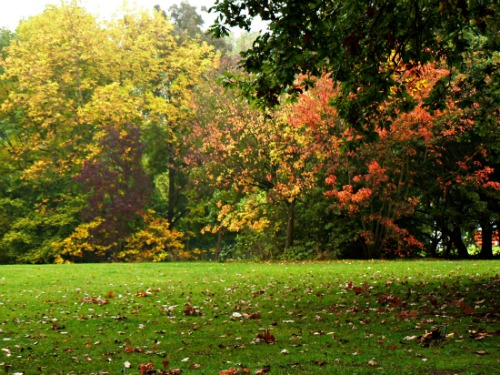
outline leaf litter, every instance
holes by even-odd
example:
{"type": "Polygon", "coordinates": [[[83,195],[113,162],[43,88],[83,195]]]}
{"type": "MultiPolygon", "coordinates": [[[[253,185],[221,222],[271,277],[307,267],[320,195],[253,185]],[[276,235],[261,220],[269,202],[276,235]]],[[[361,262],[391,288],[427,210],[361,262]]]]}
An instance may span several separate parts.
{"type": "MultiPolygon", "coordinates": [[[[267,353],[263,357],[274,358],[281,353],[288,368],[305,369],[311,366],[328,367],[339,365],[335,359],[315,357],[323,351],[332,352],[343,365],[385,368],[387,353],[404,351],[420,361],[431,362],[438,360],[446,345],[467,345],[470,356],[485,359],[498,337],[498,306],[492,296],[498,291],[498,276],[486,279],[473,276],[458,287],[452,278],[434,276],[410,283],[409,278],[393,277],[379,283],[380,275],[368,274],[342,281],[339,275],[337,281],[325,278],[313,284],[310,274],[290,276],[298,287],[286,287],[285,277],[259,285],[260,275],[251,283],[248,278],[219,290],[212,285],[201,292],[181,292],[181,284],[166,294],[155,286],[134,294],[119,288],[112,292],[87,291],[60,301],[51,297],[41,318],[29,318],[26,313],[12,316],[2,324],[0,336],[6,344],[2,350],[4,360],[0,365],[10,371],[20,370],[18,356],[24,356],[16,336],[22,326],[38,325],[43,329],[37,334],[33,331],[26,337],[29,347],[37,349],[37,342],[56,342],[51,332],[68,335],[70,341],[75,339],[75,323],[91,324],[95,333],[86,332],[87,340],[82,345],[88,349],[103,348],[96,351],[81,352],[78,347],[68,347],[67,353],[75,365],[100,363],[103,359],[110,363],[127,361],[142,374],[172,374],[207,369],[202,353],[231,360],[236,350],[267,353]],[[104,337],[109,334],[108,324],[116,326],[115,350],[104,337]],[[374,347],[386,349],[385,355],[373,357],[374,347]],[[217,334],[221,341],[213,344],[212,327],[217,334]],[[415,353],[416,348],[440,351],[415,353]],[[177,367],[165,367],[166,358],[177,367]],[[435,279],[440,280],[438,289],[433,286],[435,279]]],[[[220,373],[266,373],[267,366],[252,366],[219,367],[220,373]]]]}

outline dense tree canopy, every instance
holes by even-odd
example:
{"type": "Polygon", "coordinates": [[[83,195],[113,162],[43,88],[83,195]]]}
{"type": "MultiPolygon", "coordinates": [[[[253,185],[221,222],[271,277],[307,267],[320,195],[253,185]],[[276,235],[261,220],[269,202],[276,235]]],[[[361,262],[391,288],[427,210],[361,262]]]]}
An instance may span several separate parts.
{"type": "MultiPolygon", "coordinates": [[[[500,97],[498,63],[499,38],[498,3],[478,1],[356,1],[352,2],[316,1],[303,2],[291,0],[275,1],[245,1],[219,0],[212,9],[218,16],[210,31],[215,35],[224,35],[231,26],[248,30],[256,16],[268,23],[268,30],[259,36],[250,48],[242,53],[240,66],[251,75],[227,75],[226,84],[236,85],[249,97],[264,105],[276,105],[284,98],[283,93],[295,95],[313,86],[315,77],[328,73],[332,79],[331,85],[340,91],[330,100],[352,132],[362,132],[356,136],[343,137],[352,153],[356,151],[366,154],[399,128],[401,112],[410,112],[406,121],[423,121],[416,116],[428,116],[441,125],[445,143],[439,143],[439,168],[428,168],[424,165],[410,165],[401,158],[400,173],[416,173],[415,168],[438,172],[429,179],[451,186],[443,195],[435,190],[429,195],[420,190],[415,199],[427,201],[427,209],[435,213],[458,210],[444,221],[434,216],[438,232],[463,253],[463,229],[472,222],[464,217],[464,210],[478,214],[479,207],[491,199],[491,193],[476,193],[483,197],[470,197],[476,189],[471,185],[461,188],[463,179],[452,181],[473,163],[488,174],[490,188],[498,185],[494,172],[499,166],[498,128],[500,97]],[[408,73],[418,77],[425,75],[432,61],[449,72],[416,88],[408,83],[408,73]],[[455,149],[470,152],[469,162],[460,161],[455,149]],[[426,87],[432,88],[423,101],[410,90],[422,91],[426,87]],[[443,210],[444,201],[452,205],[443,210]],[[456,165],[462,165],[462,171],[456,171],[456,165]],[[465,189],[470,199],[464,199],[465,189]],[[463,125],[450,125],[453,121],[463,125]]],[[[400,215],[404,212],[398,206],[398,200],[384,189],[382,197],[388,201],[378,208],[373,199],[375,192],[366,188],[356,191],[351,182],[343,188],[326,193],[345,201],[354,199],[356,206],[365,204],[378,231],[387,232],[387,225],[394,220],[386,217],[384,230],[378,211],[389,209],[400,215]],[[358,194],[369,193],[364,199],[358,194]]],[[[358,175],[357,179],[366,183],[378,173],[380,178],[390,178],[386,173],[388,167],[395,168],[400,161],[393,151],[402,146],[400,138],[388,155],[366,160],[358,153],[356,173],[361,172],[363,163],[369,166],[367,176],[358,175]],[[382,161],[390,161],[392,165],[382,168],[382,161]]],[[[393,192],[403,189],[407,193],[413,178],[401,174],[393,192]]],[[[496,210],[487,210],[485,228],[499,215],[496,210]]],[[[377,253],[383,244],[374,241],[377,253]]],[[[417,133],[410,140],[419,141],[417,133]]],[[[363,222],[358,222],[358,227],[363,228],[363,222]]],[[[493,199],[498,203],[498,193],[493,199]]]]}
{"type": "MultiPolygon", "coordinates": [[[[341,95],[336,99],[339,114],[353,125],[363,126],[368,115],[378,112],[378,103],[386,99],[394,85],[400,87],[398,106],[407,109],[413,107],[413,103],[405,90],[398,73],[411,69],[419,64],[435,61],[443,61],[454,75],[466,72],[466,81],[473,88],[481,91],[486,90],[494,93],[494,100],[498,105],[498,93],[484,87],[485,80],[493,74],[498,78],[498,51],[500,46],[498,14],[500,7],[497,1],[470,0],[466,1],[415,0],[369,1],[359,0],[349,1],[317,0],[304,2],[295,0],[261,1],[217,0],[212,10],[219,15],[211,29],[212,34],[219,36],[228,34],[228,26],[249,30],[253,19],[258,17],[269,23],[268,30],[257,38],[251,48],[242,54],[241,66],[253,75],[240,85],[251,95],[268,104],[277,104],[281,92],[295,93],[303,88],[297,86],[296,77],[301,73],[306,87],[311,83],[309,77],[330,73],[334,81],[342,85],[341,95]],[[473,55],[475,60],[480,56],[484,62],[481,66],[474,66],[472,75],[470,61],[473,55]]],[[[435,88],[435,93],[428,99],[431,105],[438,106],[442,98],[440,93],[445,89],[449,89],[448,80],[444,79],[435,88]]]]}
{"type": "Polygon", "coordinates": [[[126,12],[122,17],[102,24],[75,3],[52,7],[20,24],[16,32],[0,32],[0,262],[161,261],[197,258],[256,257],[262,259],[302,260],[327,257],[470,256],[492,257],[496,251],[491,244],[500,221],[499,68],[497,3],[477,1],[277,1],[218,1],[213,10],[220,12],[211,33],[222,35],[230,25],[249,29],[252,19],[258,16],[269,24],[264,34],[244,34],[232,39],[231,45],[242,53],[238,59],[225,40],[216,40],[202,32],[202,17],[186,2],[163,11],[158,6],[148,12],[126,12]],[[220,81],[240,90],[229,90],[220,81]]]}
{"type": "Polygon", "coordinates": [[[191,100],[191,88],[201,75],[214,62],[209,45],[193,40],[177,43],[172,26],[160,12],[127,15],[106,25],[101,25],[83,9],[74,4],[50,8],[20,25],[12,42],[4,51],[2,86],[7,92],[1,103],[1,147],[2,165],[8,170],[9,178],[3,190],[2,211],[7,213],[8,229],[0,243],[15,260],[34,261],[64,260],[57,251],[74,256],[82,256],[81,246],[100,257],[112,257],[122,249],[126,238],[134,230],[131,226],[148,201],[146,175],[142,164],[143,154],[152,162],[157,156],[156,150],[142,144],[141,134],[160,128],[166,145],[173,147],[177,144],[178,123],[188,117],[191,100]],[[75,242],[67,241],[68,236],[75,236],[75,242]],[[65,247],[58,245],[63,240],[65,247]]]}

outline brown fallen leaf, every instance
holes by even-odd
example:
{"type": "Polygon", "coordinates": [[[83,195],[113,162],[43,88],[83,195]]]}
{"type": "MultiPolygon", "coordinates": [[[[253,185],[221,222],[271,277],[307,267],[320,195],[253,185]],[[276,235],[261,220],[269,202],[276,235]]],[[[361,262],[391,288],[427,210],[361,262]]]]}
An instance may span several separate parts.
{"type": "Polygon", "coordinates": [[[262,368],[255,371],[255,375],[260,375],[269,373],[271,370],[269,365],[267,365],[262,368]]]}
{"type": "Polygon", "coordinates": [[[466,305],[463,298],[458,301],[459,306],[463,312],[464,314],[471,315],[475,313],[476,312],[475,309],[470,307],[471,306],[466,305]]]}
{"type": "Polygon", "coordinates": [[[139,367],[139,371],[140,375],[144,375],[156,373],[155,367],[154,366],[152,362],[145,364],[140,364],[139,367]]]}
{"type": "Polygon", "coordinates": [[[186,309],[183,312],[184,315],[189,316],[201,316],[202,314],[201,310],[196,306],[192,306],[189,302],[185,304],[186,309]]]}
{"type": "Polygon", "coordinates": [[[219,375],[235,375],[246,374],[250,374],[250,370],[247,368],[238,368],[232,367],[230,368],[225,370],[221,370],[219,373],[219,375]]]}
{"type": "Polygon", "coordinates": [[[265,329],[263,333],[258,333],[256,336],[255,342],[264,342],[268,344],[272,344],[276,343],[276,339],[271,333],[269,329],[265,329]]]}

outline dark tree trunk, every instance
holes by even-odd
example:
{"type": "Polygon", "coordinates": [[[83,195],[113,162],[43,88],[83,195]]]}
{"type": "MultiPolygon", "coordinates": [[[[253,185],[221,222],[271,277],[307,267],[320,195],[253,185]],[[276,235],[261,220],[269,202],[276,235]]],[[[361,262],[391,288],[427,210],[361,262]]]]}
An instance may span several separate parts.
{"type": "Polygon", "coordinates": [[[216,259],[217,261],[220,260],[220,255],[222,248],[223,230],[219,229],[218,234],[217,244],[216,253],[216,259]]]}
{"type": "Polygon", "coordinates": [[[287,223],[286,234],[285,249],[287,249],[293,245],[294,236],[295,214],[295,201],[291,202],[286,202],[287,214],[287,223]]]}
{"type": "Polygon", "coordinates": [[[433,237],[432,236],[431,241],[427,249],[428,254],[432,257],[437,257],[437,249],[440,242],[441,242],[442,238],[440,235],[436,234],[435,237],[433,237]]]}
{"type": "Polygon", "coordinates": [[[466,246],[464,242],[463,242],[461,229],[457,226],[456,225],[451,233],[451,239],[455,248],[456,248],[458,253],[458,257],[461,259],[465,259],[469,258],[469,254],[466,246]]]}
{"type": "Polygon", "coordinates": [[[170,224],[171,230],[174,226],[175,217],[176,195],[177,195],[176,190],[176,170],[174,166],[174,159],[171,154],[169,157],[169,166],[168,170],[169,174],[168,202],[168,207],[167,218],[170,224]]]}
{"type": "Polygon", "coordinates": [[[493,259],[493,245],[492,247],[493,239],[493,225],[487,220],[480,222],[482,231],[481,232],[481,242],[482,240],[481,250],[479,256],[482,259],[493,259]]]}

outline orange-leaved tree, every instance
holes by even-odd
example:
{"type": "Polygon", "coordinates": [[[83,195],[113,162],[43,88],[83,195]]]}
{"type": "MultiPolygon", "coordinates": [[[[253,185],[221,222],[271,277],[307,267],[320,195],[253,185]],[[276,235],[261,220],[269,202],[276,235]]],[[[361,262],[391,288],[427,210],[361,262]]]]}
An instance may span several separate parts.
{"type": "Polygon", "coordinates": [[[283,249],[293,246],[296,209],[296,204],[302,202],[315,186],[316,176],[314,172],[317,154],[305,151],[314,143],[313,135],[308,127],[291,124],[291,114],[288,108],[281,111],[262,113],[240,98],[235,93],[225,92],[222,87],[212,85],[206,89],[198,99],[198,120],[193,127],[193,150],[188,159],[193,166],[193,178],[196,185],[204,187],[208,184],[213,190],[212,198],[216,200],[212,206],[217,214],[211,216],[213,221],[205,227],[205,231],[216,233],[223,231],[239,232],[266,233],[267,245],[272,244],[272,249],[260,250],[261,257],[273,257],[283,249]]]}

